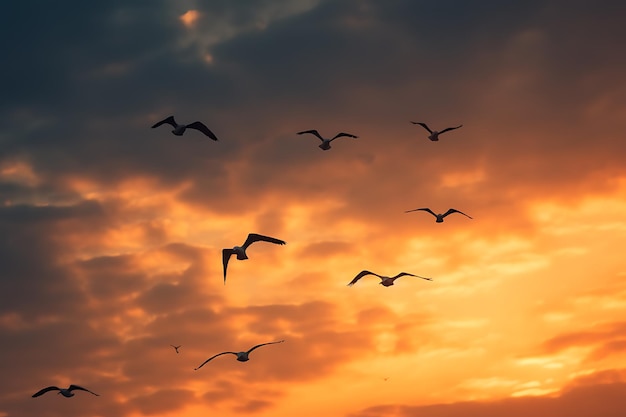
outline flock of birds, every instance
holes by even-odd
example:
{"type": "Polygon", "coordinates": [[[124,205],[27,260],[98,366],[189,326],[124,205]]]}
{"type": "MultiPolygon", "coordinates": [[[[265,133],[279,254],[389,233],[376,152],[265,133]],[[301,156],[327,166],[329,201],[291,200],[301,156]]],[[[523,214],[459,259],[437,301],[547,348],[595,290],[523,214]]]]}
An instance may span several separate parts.
{"type": "MultiPolygon", "coordinates": [[[[254,233],[250,233],[242,245],[222,249],[223,274],[224,286],[226,282],[226,275],[229,261],[234,254],[237,260],[248,260],[246,252],[250,245],[257,242],[266,242],[285,246],[285,241],[272,237],[254,233]]],[[[187,129],[193,129],[202,133],[214,141],[218,141],[218,137],[203,123],[198,121],[188,124],[178,124],[173,115],[153,124],[152,128],[157,128],[165,124],[173,127],[172,133],[177,136],[182,136],[187,129]]],[[[388,287],[394,285],[394,281],[403,276],[411,276],[432,282],[432,278],[424,277],[406,272],[401,272],[392,277],[384,276],[364,269],[354,277],[347,285],[352,286],[365,276],[372,275],[377,277],[382,281],[378,284],[388,287]]],[[[258,344],[246,351],[235,352],[227,351],[215,354],[207,359],[193,370],[198,370],[213,359],[222,355],[231,354],[236,356],[236,360],[242,362],[248,361],[250,353],[256,349],[263,346],[283,343],[284,340],[258,344]]],[[[60,388],[56,386],[49,386],[38,391],[31,397],[38,397],[50,391],[55,391],[65,397],[73,397],[75,390],[88,392],[94,395],[99,395],[86,388],[73,384],[66,388],[60,388]]],[[[331,142],[341,137],[358,138],[358,136],[341,131],[331,138],[323,138],[316,129],[297,132],[298,135],[310,134],[318,138],[322,142],[318,147],[325,151],[331,149],[331,142]]],[[[452,207],[443,214],[438,214],[426,207],[406,211],[405,213],[420,211],[428,212],[435,217],[437,223],[443,222],[445,217],[454,213],[458,213],[472,219],[470,216],[452,207]]],[[[432,141],[439,141],[439,135],[462,127],[462,125],[446,128],[440,131],[432,130],[424,122],[410,122],[421,126],[429,133],[428,139],[432,141]]],[[[169,345],[178,353],[182,345],[169,345]]]]}

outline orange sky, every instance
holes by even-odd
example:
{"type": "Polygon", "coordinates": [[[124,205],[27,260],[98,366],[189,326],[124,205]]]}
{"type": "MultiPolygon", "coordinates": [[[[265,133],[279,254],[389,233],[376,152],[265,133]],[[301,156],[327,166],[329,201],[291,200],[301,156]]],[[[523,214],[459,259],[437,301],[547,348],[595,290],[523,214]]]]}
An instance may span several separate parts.
{"type": "Polygon", "coordinates": [[[614,417],[626,414],[626,266],[623,253],[626,246],[626,88],[622,80],[626,62],[617,51],[626,39],[621,1],[574,2],[565,9],[556,1],[475,2],[274,0],[254,3],[164,0],[148,9],[135,2],[113,2],[90,9],[46,6],[46,20],[12,5],[15,23],[4,28],[33,52],[2,69],[8,95],[1,100],[4,125],[0,127],[0,315],[1,367],[0,416],[79,416],[158,417],[243,416],[448,417],[475,416],[614,417]],[[230,260],[226,285],[222,278],[221,249],[241,244],[251,231],[285,240],[286,246],[256,243],[248,249],[248,261],[230,260]],[[201,119],[220,139],[215,143],[193,129],[174,137],[169,126],[149,127],[172,113],[181,124],[201,119]],[[259,348],[244,364],[225,354],[194,371],[210,355],[284,339],[285,343],[259,348]],[[74,383],[95,391],[65,398],[52,393],[30,398],[41,387],[74,383]],[[392,277],[402,271],[433,278],[432,282],[405,276],[386,288],[372,275],[346,286],[363,269],[392,277]],[[310,128],[328,137],[344,130],[360,137],[338,139],[324,152],[314,137],[295,133],[310,128]],[[428,212],[403,212],[426,206],[439,213],[453,206],[474,218],[453,214],[438,224],[428,212]],[[425,130],[410,121],[422,121],[437,129],[464,124],[431,143],[425,130]],[[45,42],[57,45],[53,56],[45,42]],[[178,355],[170,345],[182,345],[178,355]]]}

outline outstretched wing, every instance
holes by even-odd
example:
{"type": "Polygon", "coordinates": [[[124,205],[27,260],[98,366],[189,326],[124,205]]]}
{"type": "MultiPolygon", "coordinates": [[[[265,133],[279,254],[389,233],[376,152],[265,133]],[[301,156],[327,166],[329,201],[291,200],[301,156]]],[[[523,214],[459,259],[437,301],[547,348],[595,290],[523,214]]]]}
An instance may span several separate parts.
{"type": "Polygon", "coordinates": [[[263,241],[276,244],[282,245],[286,244],[286,242],[282,240],[271,237],[253,233],[250,233],[247,238],[243,245],[244,251],[248,247],[253,243],[259,241],[263,241]]]}
{"type": "Polygon", "coordinates": [[[161,121],[158,122],[152,126],[152,128],[156,128],[164,124],[169,124],[175,128],[178,126],[173,116],[170,116],[165,119],[161,121]]]}
{"type": "Polygon", "coordinates": [[[358,138],[358,136],[343,132],[340,132],[331,139],[329,140],[332,141],[336,139],[336,138],[343,137],[358,138]]]}
{"type": "Polygon", "coordinates": [[[403,272],[401,272],[394,277],[392,278],[396,279],[403,276],[411,276],[420,278],[426,280],[432,281],[432,278],[424,277],[409,273],[403,272]]]}
{"type": "Polygon", "coordinates": [[[432,134],[433,133],[431,129],[424,123],[420,122],[411,122],[411,123],[419,125],[426,129],[428,132],[432,134]]]}
{"type": "Polygon", "coordinates": [[[210,138],[215,141],[219,141],[216,135],[205,125],[201,122],[197,121],[187,125],[187,128],[195,129],[203,133],[210,138]]]}
{"type": "Polygon", "coordinates": [[[444,213],[442,217],[445,217],[449,215],[450,214],[454,213],[458,213],[463,215],[471,219],[473,218],[470,216],[458,210],[451,208],[445,213],[444,213]]]}
{"type": "Polygon", "coordinates": [[[232,354],[237,355],[237,353],[235,352],[223,352],[218,354],[217,354],[204,361],[203,363],[196,368],[194,368],[194,370],[198,370],[199,369],[207,363],[213,359],[219,356],[226,354],[232,354]]]}
{"type": "Polygon", "coordinates": [[[263,344],[259,344],[249,349],[247,352],[249,354],[254,350],[261,346],[273,344],[282,343],[284,342],[284,340],[280,340],[280,341],[264,343],[263,344]]]}
{"type": "Polygon", "coordinates": [[[355,277],[348,285],[349,286],[353,286],[358,280],[367,275],[374,275],[382,279],[382,277],[378,274],[365,270],[363,270],[357,275],[355,277]]]}
{"type": "Polygon", "coordinates": [[[50,386],[45,388],[44,388],[32,395],[33,398],[36,397],[40,396],[44,394],[49,391],[54,390],[59,390],[61,389],[55,386],[50,386]]]}
{"type": "Polygon", "coordinates": [[[319,138],[323,143],[324,139],[320,134],[319,134],[317,130],[306,130],[308,131],[303,131],[296,133],[299,135],[305,134],[309,133],[314,135],[319,138]]]}
{"type": "Polygon", "coordinates": [[[223,254],[223,267],[224,283],[225,285],[226,278],[227,266],[231,255],[235,253],[233,249],[224,248],[222,252],[223,254]]]}
{"type": "Polygon", "coordinates": [[[430,209],[428,208],[418,208],[416,209],[405,211],[405,213],[416,211],[425,211],[431,214],[436,217],[438,216],[430,209]]]}
{"type": "Polygon", "coordinates": [[[460,126],[446,128],[439,132],[441,134],[448,131],[452,130],[457,129],[463,126],[464,125],[458,125],[460,126]]]}
{"type": "Polygon", "coordinates": [[[68,391],[76,390],[80,390],[88,392],[94,395],[99,396],[99,395],[83,387],[76,385],[73,384],[68,387],[68,391]]]}

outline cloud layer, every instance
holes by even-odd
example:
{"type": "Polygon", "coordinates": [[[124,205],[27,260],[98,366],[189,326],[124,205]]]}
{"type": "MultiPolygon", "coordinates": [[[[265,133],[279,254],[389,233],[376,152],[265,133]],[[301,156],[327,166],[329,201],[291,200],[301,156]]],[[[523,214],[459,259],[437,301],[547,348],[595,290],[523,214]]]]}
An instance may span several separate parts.
{"type": "Polygon", "coordinates": [[[0,69],[0,113],[0,343],[6,348],[0,360],[0,415],[68,416],[77,411],[89,416],[254,415],[436,416],[485,415],[613,416],[623,414],[625,269],[620,249],[626,244],[625,93],[622,80],[626,62],[618,52],[626,37],[622,2],[508,2],[315,0],[240,2],[210,0],[160,1],[149,4],[126,1],[87,6],[81,2],[10,4],[3,14],[0,40],[7,59],[0,69]],[[230,260],[228,284],[223,285],[221,250],[241,243],[250,231],[285,239],[287,246],[254,244],[246,261],[230,260]],[[202,120],[221,140],[213,143],[194,130],[175,137],[168,126],[150,130],[151,125],[171,114],[184,123],[202,120]],[[392,276],[402,271],[435,278],[431,283],[406,277],[385,289],[376,277],[364,278],[351,288],[345,285],[362,269],[392,276]],[[193,369],[213,354],[283,339],[286,343],[257,349],[246,364],[224,354],[198,371],[193,369]],[[83,385],[101,395],[31,397],[40,387],[83,385]],[[314,137],[295,133],[313,128],[328,137],[344,130],[359,138],[340,138],[325,152],[314,137]],[[420,206],[443,212],[452,206],[474,217],[451,216],[439,224],[425,212],[403,213],[420,206]],[[464,124],[435,143],[414,120],[438,129],[464,124]],[[170,345],[182,345],[178,355],[170,345]]]}

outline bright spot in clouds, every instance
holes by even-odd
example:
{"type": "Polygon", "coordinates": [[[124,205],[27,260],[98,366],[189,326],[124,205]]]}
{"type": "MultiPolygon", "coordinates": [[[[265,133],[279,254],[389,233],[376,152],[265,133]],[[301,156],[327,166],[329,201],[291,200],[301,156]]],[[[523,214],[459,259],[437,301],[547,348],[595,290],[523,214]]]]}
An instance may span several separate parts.
{"type": "Polygon", "coordinates": [[[193,27],[200,16],[200,13],[196,10],[189,10],[182,15],[181,14],[180,19],[187,28],[193,27]]]}

